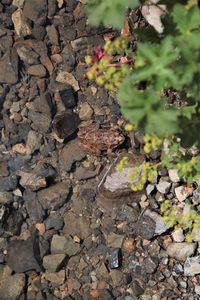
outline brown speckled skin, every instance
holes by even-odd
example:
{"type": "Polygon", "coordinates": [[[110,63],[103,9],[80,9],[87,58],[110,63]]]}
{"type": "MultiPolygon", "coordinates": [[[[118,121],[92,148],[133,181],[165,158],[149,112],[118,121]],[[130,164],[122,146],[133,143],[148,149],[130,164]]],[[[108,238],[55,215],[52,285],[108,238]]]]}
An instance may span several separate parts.
{"type": "Polygon", "coordinates": [[[100,124],[92,124],[88,126],[80,128],[78,134],[79,139],[80,137],[80,141],[79,145],[87,152],[94,155],[100,155],[102,150],[107,150],[108,153],[111,153],[113,149],[124,142],[124,136],[118,131],[116,127],[106,128],[100,128],[100,124]]]}

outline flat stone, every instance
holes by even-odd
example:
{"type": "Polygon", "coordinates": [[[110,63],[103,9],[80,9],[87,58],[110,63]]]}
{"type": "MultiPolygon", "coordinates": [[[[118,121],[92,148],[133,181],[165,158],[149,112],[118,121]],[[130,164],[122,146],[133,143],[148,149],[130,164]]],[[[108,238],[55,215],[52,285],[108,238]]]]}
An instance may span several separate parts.
{"type": "Polygon", "coordinates": [[[59,271],[62,266],[63,266],[66,256],[65,254],[49,254],[51,255],[44,256],[43,259],[43,264],[44,268],[50,272],[55,272],[59,271]]]}
{"type": "Polygon", "coordinates": [[[187,197],[191,196],[193,192],[193,188],[192,187],[182,186],[178,186],[180,187],[176,187],[175,190],[175,194],[177,198],[180,202],[184,202],[182,201],[186,200],[187,197]]]}
{"type": "Polygon", "coordinates": [[[78,140],[73,140],[66,144],[66,146],[61,150],[60,155],[60,162],[61,168],[67,171],[70,171],[72,166],[74,162],[82,160],[86,155],[86,153],[80,148],[78,140]]]}
{"type": "Polygon", "coordinates": [[[185,238],[183,231],[183,229],[181,228],[177,228],[179,229],[174,230],[172,233],[173,240],[176,242],[183,242],[185,238]]]}
{"type": "Polygon", "coordinates": [[[168,172],[170,180],[175,183],[180,181],[180,176],[179,178],[178,171],[175,169],[169,169],[168,172]]]}
{"type": "Polygon", "coordinates": [[[34,22],[36,22],[40,19],[42,18],[42,19],[46,17],[47,15],[47,0],[26,0],[25,3],[23,11],[23,14],[28,18],[34,22]]]}
{"type": "Polygon", "coordinates": [[[187,258],[184,264],[184,275],[187,276],[193,276],[199,274],[200,274],[200,256],[196,256],[196,257],[187,258]]]}
{"type": "Polygon", "coordinates": [[[45,279],[50,282],[57,285],[60,285],[64,283],[66,275],[65,272],[65,270],[61,270],[58,272],[54,273],[46,272],[42,275],[44,279],[45,279]]]}
{"type": "Polygon", "coordinates": [[[167,252],[169,256],[175,258],[180,261],[185,261],[188,257],[193,255],[196,249],[197,245],[196,243],[180,242],[182,243],[173,243],[169,244],[167,248],[167,252]]]}
{"type": "Polygon", "coordinates": [[[0,192],[0,204],[5,204],[11,202],[13,200],[13,196],[12,192],[0,192]]]}
{"type": "Polygon", "coordinates": [[[23,194],[23,198],[25,202],[25,206],[28,213],[30,219],[34,222],[42,222],[44,217],[45,213],[40,202],[39,202],[37,197],[37,193],[32,192],[27,190],[25,190],[23,194]]]}
{"type": "Polygon", "coordinates": [[[17,7],[22,8],[24,4],[24,1],[26,0],[13,0],[12,3],[12,5],[17,7]]]}
{"type": "Polygon", "coordinates": [[[75,92],[76,92],[80,89],[79,86],[78,82],[72,74],[68,72],[64,71],[59,71],[57,75],[56,80],[57,82],[64,83],[68,84],[72,86],[75,92]]]}
{"type": "Polygon", "coordinates": [[[43,93],[45,94],[41,94],[40,96],[35,98],[33,102],[31,102],[32,108],[34,111],[39,112],[46,115],[51,116],[51,114],[53,107],[52,99],[49,93],[43,93]]]}
{"type": "Polygon", "coordinates": [[[123,235],[116,234],[114,233],[110,233],[112,234],[108,234],[106,238],[107,247],[117,248],[121,248],[122,247],[123,241],[125,236],[123,235]]]}
{"type": "Polygon", "coordinates": [[[144,259],[144,265],[145,271],[149,274],[151,274],[155,272],[158,266],[159,262],[157,258],[155,257],[150,257],[150,256],[144,259]]]}
{"type": "Polygon", "coordinates": [[[32,128],[36,131],[42,132],[43,133],[47,133],[49,130],[50,129],[52,120],[51,121],[51,116],[46,115],[42,113],[34,111],[35,110],[29,110],[28,114],[28,118],[33,122],[31,125],[32,128]]]}
{"type": "Polygon", "coordinates": [[[120,267],[121,266],[122,258],[121,251],[118,247],[118,249],[112,249],[110,252],[110,254],[109,265],[111,269],[115,269],[120,267]]]}
{"type": "Polygon", "coordinates": [[[59,138],[63,139],[68,137],[70,136],[77,131],[80,121],[78,115],[70,111],[64,111],[59,113],[54,117],[53,124],[54,129],[59,138]]]}
{"type": "Polygon", "coordinates": [[[39,247],[36,236],[34,236],[33,240],[31,237],[24,241],[25,240],[14,240],[10,242],[7,251],[8,251],[7,256],[7,263],[10,268],[17,273],[21,273],[32,270],[36,270],[37,272],[41,272],[41,268],[38,262],[39,258],[39,247]]]}
{"type": "Polygon", "coordinates": [[[31,65],[27,70],[27,72],[29,75],[41,77],[45,77],[46,75],[46,71],[45,67],[41,64],[36,64],[38,65],[31,65]]]}
{"type": "Polygon", "coordinates": [[[14,190],[17,186],[18,182],[17,177],[13,175],[14,176],[4,177],[0,177],[0,192],[6,192],[14,190]]]}
{"type": "Polygon", "coordinates": [[[154,221],[156,226],[155,229],[155,235],[160,235],[165,232],[169,229],[168,225],[164,222],[162,221],[162,217],[157,213],[148,209],[147,209],[144,214],[144,216],[148,216],[149,217],[154,221]]]}
{"type": "Polygon", "coordinates": [[[55,210],[62,206],[67,200],[67,198],[71,189],[71,185],[70,181],[64,181],[66,182],[61,182],[53,185],[47,188],[37,192],[38,198],[44,209],[55,210]]]}
{"type": "Polygon", "coordinates": [[[31,130],[30,130],[27,137],[26,146],[28,150],[27,149],[27,153],[31,153],[31,154],[35,152],[36,150],[40,150],[39,149],[42,144],[43,138],[41,134],[35,131],[31,130]]]}
{"type": "Polygon", "coordinates": [[[49,215],[49,216],[45,221],[46,230],[52,229],[52,228],[56,230],[60,230],[62,229],[64,225],[64,221],[62,216],[58,213],[60,212],[54,212],[49,215]]]}
{"type": "Polygon", "coordinates": [[[65,225],[63,231],[65,235],[77,236],[83,240],[87,238],[91,233],[92,232],[90,228],[90,222],[88,218],[84,216],[78,216],[70,211],[64,215],[64,221],[65,225]]]}
{"type": "Polygon", "coordinates": [[[51,253],[53,254],[57,254],[64,253],[68,255],[69,257],[77,254],[80,250],[80,245],[73,240],[70,236],[64,236],[54,235],[52,239],[51,246],[51,253]]]}
{"type": "Polygon", "coordinates": [[[66,88],[65,86],[65,88],[59,91],[60,96],[64,105],[65,105],[66,109],[73,108],[75,107],[76,103],[76,101],[74,93],[72,88],[70,87],[66,88]]]}
{"type": "Polygon", "coordinates": [[[24,219],[22,213],[18,210],[11,210],[6,218],[6,219],[3,224],[3,229],[12,235],[19,235],[20,233],[22,224],[24,219]]]}
{"type": "Polygon", "coordinates": [[[5,276],[5,278],[1,279],[0,284],[0,294],[1,300],[16,300],[20,299],[20,295],[21,297],[25,288],[25,274],[15,274],[11,276],[5,276]]]}
{"type": "Polygon", "coordinates": [[[110,275],[114,285],[115,286],[121,285],[123,282],[123,272],[122,272],[118,270],[111,270],[110,275]]]}
{"type": "Polygon", "coordinates": [[[19,37],[24,37],[28,35],[31,35],[31,28],[27,18],[23,15],[22,11],[20,8],[14,12],[11,17],[14,25],[15,31],[19,37]]]}
{"type": "Polygon", "coordinates": [[[84,121],[91,120],[91,119],[93,115],[93,110],[91,106],[86,102],[84,102],[81,107],[79,111],[79,116],[82,121],[84,121]]]}
{"type": "Polygon", "coordinates": [[[18,82],[18,56],[16,51],[17,50],[13,48],[9,50],[0,58],[0,71],[1,69],[0,76],[0,83],[15,84],[18,82]]]}
{"type": "Polygon", "coordinates": [[[139,220],[137,226],[137,231],[138,235],[139,235],[143,238],[149,240],[153,238],[155,234],[156,226],[156,224],[154,220],[148,216],[143,215],[139,220]]]}
{"type": "Polygon", "coordinates": [[[157,190],[161,193],[163,194],[167,194],[169,192],[171,185],[171,183],[166,181],[160,181],[156,186],[157,190]]]}
{"type": "Polygon", "coordinates": [[[8,165],[6,161],[0,161],[0,177],[5,177],[9,176],[9,174],[8,165]]]}
{"type": "Polygon", "coordinates": [[[154,190],[155,188],[155,185],[153,184],[148,184],[146,188],[146,193],[148,197],[154,190]]]}

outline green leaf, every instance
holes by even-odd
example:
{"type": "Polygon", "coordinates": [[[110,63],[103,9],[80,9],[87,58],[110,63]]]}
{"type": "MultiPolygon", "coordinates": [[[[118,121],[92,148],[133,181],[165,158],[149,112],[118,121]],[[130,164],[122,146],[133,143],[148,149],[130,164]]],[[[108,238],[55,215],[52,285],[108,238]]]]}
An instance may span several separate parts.
{"type": "Polygon", "coordinates": [[[136,0],[87,0],[86,2],[87,6],[86,9],[88,13],[89,16],[89,20],[91,24],[96,26],[102,24],[106,26],[113,26],[114,28],[121,29],[123,25],[125,14],[128,8],[134,8],[138,6],[140,1],[136,0]]]}

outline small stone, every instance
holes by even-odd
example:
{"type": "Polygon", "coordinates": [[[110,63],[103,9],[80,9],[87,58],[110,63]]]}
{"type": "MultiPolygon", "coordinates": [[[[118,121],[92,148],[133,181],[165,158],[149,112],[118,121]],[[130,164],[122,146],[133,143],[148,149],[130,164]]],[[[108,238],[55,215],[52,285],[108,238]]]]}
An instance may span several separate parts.
{"type": "Polygon", "coordinates": [[[180,176],[179,178],[178,171],[175,169],[169,169],[168,172],[170,180],[175,183],[180,181],[180,176]]]}
{"type": "Polygon", "coordinates": [[[167,194],[169,192],[171,185],[171,183],[169,182],[164,181],[160,181],[156,186],[158,191],[163,194],[167,194]]]}
{"type": "Polygon", "coordinates": [[[46,179],[43,177],[42,179],[40,174],[37,174],[21,171],[17,174],[21,177],[19,182],[21,183],[19,184],[25,188],[28,188],[32,191],[36,191],[42,188],[46,187],[47,183],[46,179]]]}
{"type": "Polygon", "coordinates": [[[139,220],[137,226],[137,231],[138,235],[139,235],[143,238],[148,240],[152,239],[155,234],[156,226],[156,225],[155,221],[151,218],[143,215],[139,220]]]}
{"type": "Polygon", "coordinates": [[[60,230],[63,228],[64,222],[63,218],[58,212],[54,212],[49,215],[49,217],[45,220],[46,228],[47,230],[51,229],[60,230]]]}
{"type": "Polygon", "coordinates": [[[114,286],[117,286],[122,284],[123,280],[123,273],[121,271],[117,270],[111,270],[110,275],[112,279],[114,286]]]}
{"type": "Polygon", "coordinates": [[[143,294],[144,292],[144,290],[141,283],[137,280],[133,280],[132,284],[131,284],[133,292],[133,294],[137,297],[143,294]]]}
{"type": "Polygon", "coordinates": [[[170,257],[173,257],[180,261],[185,261],[188,257],[193,255],[196,249],[197,245],[196,243],[180,242],[182,243],[173,243],[169,244],[167,248],[167,252],[170,257]]]}
{"type": "Polygon", "coordinates": [[[52,121],[50,116],[43,114],[45,113],[41,113],[31,110],[30,109],[28,113],[28,117],[33,123],[32,122],[31,126],[35,131],[43,132],[41,133],[47,133],[49,130],[51,126],[52,121]]]}
{"type": "Polygon", "coordinates": [[[31,20],[36,23],[41,19],[46,18],[47,14],[47,0],[26,0],[25,3],[23,11],[24,15],[31,20]]]}
{"type": "Polygon", "coordinates": [[[168,228],[167,224],[162,221],[162,217],[157,213],[148,209],[147,209],[144,214],[144,216],[148,216],[149,217],[153,220],[154,220],[155,224],[156,224],[155,231],[155,235],[160,235],[168,230],[169,226],[168,228]]]}
{"type": "Polygon", "coordinates": [[[178,201],[183,202],[187,197],[191,196],[193,192],[193,188],[189,186],[190,187],[186,186],[180,186],[175,188],[175,193],[178,200],[178,201]]]}
{"type": "Polygon", "coordinates": [[[51,272],[56,272],[60,270],[63,265],[65,261],[66,255],[64,254],[49,254],[51,255],[44,256],[43,259],[43,265],[45,269],[51,272]]]}
{"type": "Polygon", "coordinates": [[[79,114],[80,119],[83,121],[91,120],[91,119],[93,115],[93,110],[90,105],[86,102],[84,103],[83,103],[80,109],[79,114]]]}
{"type": "Polygon", "coordinates": [[[65,270],[60,270],[59,272],[53,273],[46,272],[43,274],[43,278],[44,278],[48,281],[54,283],[52,284],[60,285],[64,283],[65,279],[65,270]]]}
{"type": "Polygon", "coordinates": [[[145,270],[148,274],[151,274],[155,272],[158,266],[158,260],[154,257],[150,257],[150,256],[146,258],[145,258],[144,262],[144,266],[145,270]]]}
{"type": "Polygon", "coordinates": [[[59,138],[63,139],[68,137],[75,133],[77,131],[80,120],[79,121],[78,115],[70,111],[64,111],[62,112],[57,114],[54,118],[53,123],[54,129],[59,138]]]}
{"type": "Polygon", "coordinates": [[[7,164],[5,161],[0,161],[0,177],[5,177],[9,176],[9,172],[7,164]]]}
{"type": "Polygon", "coordinates": [[[40,202],[38,201],[37,194],[28,190],[25,190],[23,194],[23,198],[25,202],[25,206],[28,213],[29,217],[30,218],[32,222],[42,222],[44,217],[45,213],[40,202]]]}
{"type": "Polygon", "coordinates": [[[46,70],[42,64],[37,64],[39,65],[34,65],[30,66],[27,70],[28,74],[33,76],[44,77],[46,76],[46,70]]]}
{"type": "Polygon", "coordinates": [[[55,26],[54,25],[53,23],[52,25],[48,26],[47,27],[47,34],[52,45],[59,45],[58,37],[58,33],[55,26]]]}
{"type": "Polygon", "coordinates": [[[148,197],[154,190],[155,188],[155,185],[152,184],[148,184],[146,188],[146,191],[148,197]]]}
{"type": "Polygon", "coordinates": [[[65,145],[65,147],[61,150],[60,155],[60,162],[61,168],[67,171],[70,171],[72,166],[74,162],[79,161],[81,161],[86,155],[86,154],[79,146],[78,140],[73,140],[75,141],[71,141],[65,145]]]}
{"type": "Polygon", "coordinates": [[[193,276],[197,274],[200,274],[200,256],[195,256],[197,257],[191,257],[190,259],[188,256],[184,264],[184,275],[187,276],[193,276]]]}
{"type": "Polygon", "coordinates": [[[38,151],[41,145],[43,140],[42,135],[35,131],[31,130],[30,130],[27,137],[26,146],[28,150],[28,153],[34,153],[37,149],[38,151]]]}
{"type": "Polygon", "coordinates": [[[183,229],[181,228],[176,229],[178,230],[173,231],[172,236],[174,241],[177,242],[183,242],[185,238],[184,236],[183,229]]]}
{"type": "Polygon", "coordinates": [[[54,235],[52,239],[51,246],[51,253],[54,254],[64,253],[68,255],[70,257],[77,254],[80,250],[80,246],[78,243],[74,242],[72,238],[69,236],[64,236],[54,235]]]}
{"type": "Polygon", "coordinates": [[[31,35],[31,28],[29,24],[28,20],[23,14],[21,9],[20,8],[14,12],[11,17],[14,25],[15,31],[19,37],[24,37],[28,35],[31,35]]]}
{"type": "Polygon", "coordinates": [[[0,282],[0,296],[2,300],[15,300],[20,299],[20,295],[21,297],[25,288],[25,274],[15,274],[11,276],[6,276],[1,279],[0,282]]]}
{"type": "Polygon", "coordinates": [[[29,238],[25,241],[21,240],[14,240],[10,242],[7,251],[7,263],[10,268],[14,271],[18,273],[21,273],[32,270],[35,270],[39,272],[41,271],[41,268],[38,262],[39,258],[38,256],[39,250],[38,246],[39,248],[38,242],[36,236],[33,237],[35,238],[29,238]]]}
{"type": "Polygon", "coordinates": [[[124,235],[114,234],[116,233],[112,233],[108,234],[108,235],[106,239],[107,245],[107,247],[117,248],[121,248],[123,243],[124,237],[124,235]]]}
{"type": "Polygon", "coordinates": [[[18,57],[16,49],[13,48],[9,50],[0,58],[0,71],[1,69],[0,76],[0,83],[15,84],[18,82],[18,57]]]}
{"type": "Polygon", "coordinates": [[[121,254],[121,250],[118,248],[119,249],[114,249],[110,251],[110,254],[109,265],[111,269],[115,269],[120,267],[122,258],[121,254]]]}
{"type": "Polygon", "coordinates": [[[195,285],[195,293],[198,295],[200,295],[200,285],[195,285]]]}
{"type": "Polygon", "coordinates": [[[13,200],[13,196],[11,192],[0,192],[0,204],[5,204],[11,202],[13,200]]]}
{"type": "Polygon", "coordinates": [[[68,72],[64,71],[59,71],[57,76],[56,79],[57,82],[64,83],[68,84],[72,86],[75,92],[76,92],[80,89],[79,86],[78,82],[72,74],[68,72]]]}
{"type": "Polygon", "coordinates": [[[22,8],[24,4],[24,1],[26,0],[13,0],[12,3],[12,5],[17,7],[22,8]]]}
{"type": "Polygon", "coordinates": [[[63,231],[65,235],[70,236],[68,235],[74,236],[76,236],[75,235],[79,237],[83,240],[85,239],[91,234],[90,221],[87,217],[83,216],[79,216],[77,219],[77,215],[70,211],[69,211],[64,216],[64,221],[65,225],[63,231]]]}
{"type": "Polygon", "coordinates": [[[66,88],[60,91],[59,92],[60,96],[62,100],[62,101],[67,109],[72,108],[74,108],[76,104],[76,100],[73,92],[73,90],[70,86],[70,88],[66,88]]]}
{"type": "Polygon", "coordinates": [[[70,181],[64,181],[66,182],[61,182],[53,185],[45,189],[41,190],[38,192],[37,193],[39,202],[41,203],[44,209],[55,210],[62,206],[67,200],[67,198],[71,189],[71,185],[70,181]]]}
{"type": "Polygon", "coordinates": [[[6,192],[11,191],[15,189],[16,189],[18,182],[17,177],[13,175],[14,176],[4,177],[0,177],[0,192],[6,192]]]}

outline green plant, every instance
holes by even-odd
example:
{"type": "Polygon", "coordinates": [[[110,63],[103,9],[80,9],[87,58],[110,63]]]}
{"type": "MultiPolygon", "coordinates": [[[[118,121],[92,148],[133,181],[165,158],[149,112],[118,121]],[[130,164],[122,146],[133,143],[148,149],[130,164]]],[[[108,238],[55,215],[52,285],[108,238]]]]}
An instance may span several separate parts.
{"type": "Polygon", "coordinates": [[[181,227],[184,231],[186,240],[187,241],[191,243],[195,235],[195,228],[199,229],[200,227],[200,213],[198,209],[194,207],[195,206],[190,203],[186,203],[185,206],[174,204],[172,204],[170,200],[166,200],[161,204],[161,208],[162,215],[163,213],[162,220],[171,228],[177,229],[181,227]]]}
{"type": "MultiPolygon", "coordinates": [[[[98,82],[105,85],[105,87],[117,89],[118,97],[123,115],[140,130],[148,135],[145,141],[144,151],[147,153],[163,145],[161,141],[166,137],[172,141],[174,135],[180,138],[181,143],[177,145],[173,141],[167,155],[162,156],[162,161],[165,166],[178,169],[180,176],[188,182],[200,181],[200,160],[199,156],[193,157],[180,151],[181,146],[188,147],[195,144],[198,148],[200,144],[200,136],[198,131],[200,120],[200,13],[197,0],[188,0],[185,6],[182,1],[162,1],[162,4],[166,4],[168,12],[163,18],[165,29],[162,35],[155,33],[149,36],[149,27],[138,31],[137,38],[137,50],[134,56],[135,63],[130,66],[126,64],[126,71],[117,81],[111,73],[115,74],[114,68],[109,71],[109,61],[101,66],[96,66],[98,82]],[[169,102],[166,93],[168,89],[174,89],[183,101],[178,106],[169,102]]],[[[113,25],[116,28],[121,28],[128,8],[138,7],[147,1],[137,1],[103,0],[97,1],[91,0],[87,0],[87,4],[90,20],[93,24],[113,25]]],[[[129,179],[133,184],[136,175],[140,174],[140,179],[137,186],[143,189],[144,182],[149,180],[145,168],[149,170],[150,165],[145,165],[142,172],[135,169],[129,179]],[[144,174],[141,180],[141,173],[144,174]]],[[[106,45],[106,52],[114,55],[113,50],[115,41],[106,45]]],[[[123,53],[130,55],[130,50],[127,42],[127,49],[123,48],[123,53]]],[[[132,184],[133,189],[137,188],[132,184]]],[[[156,172],[155,166],[153,171],[156,172]]]]}

